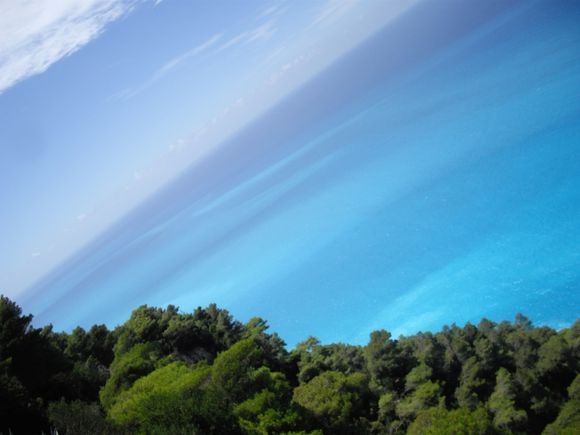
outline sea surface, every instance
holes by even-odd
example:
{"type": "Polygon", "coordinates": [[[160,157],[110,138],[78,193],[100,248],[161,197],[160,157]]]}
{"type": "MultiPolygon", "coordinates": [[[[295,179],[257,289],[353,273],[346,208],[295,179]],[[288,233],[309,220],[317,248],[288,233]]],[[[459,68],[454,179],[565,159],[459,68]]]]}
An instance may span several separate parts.
{"type": "Polygon", "coordinates": [[[59,330],[96,323],[119,324],[137,305],[178,305],[183,312],[214,302],[244,321],[256,315],[264,318],[291,345],[313,335],[324,341],[365,343],[371,330],[385,328],[396,336],[440,328],[444,324],[511,319],[520,311],[537,323],[564,328],[580,315],[580,1],[469,2],[444,1],[421,3],[307,84],[228,141],[29,290],[19,301],[39,325],[50,322],[59,330]]]}

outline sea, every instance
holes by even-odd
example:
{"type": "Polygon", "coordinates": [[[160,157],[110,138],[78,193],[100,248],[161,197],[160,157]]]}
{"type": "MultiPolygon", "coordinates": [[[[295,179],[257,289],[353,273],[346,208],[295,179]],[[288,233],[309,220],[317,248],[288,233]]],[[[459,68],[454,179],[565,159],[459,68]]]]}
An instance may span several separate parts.
{"type": "Polygon", "coordinates": [[[232,137],[30,289],[21,299],[24,310],[35,315],[35,324],[53,323],[57,330],[102,323],[112,327],[123,322],[138,305],[175,306],[185,313],[214,302],[244,322],[259,315],[291,346],[312,335],[324,342],[365,343],[371,330],[386,329],[396,337],[468,322],[512,320],[521,312],[536,324],[562,328],[576,321],[580,312],[580,1],[508,1],[481,2],[453,1],[422,2],[340,59],[232,137]]]}

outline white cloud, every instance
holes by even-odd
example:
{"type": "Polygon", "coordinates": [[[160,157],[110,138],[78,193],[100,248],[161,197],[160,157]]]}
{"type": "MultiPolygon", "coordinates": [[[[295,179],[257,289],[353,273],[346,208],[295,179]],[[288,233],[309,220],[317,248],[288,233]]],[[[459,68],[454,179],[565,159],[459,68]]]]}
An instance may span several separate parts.
{"type": "Polygon", "coordinates": [[[55,62],[73,53],[101,34],[107,24],[121,17],[131,10],[137,0],[0,0],[0,93],[22,80],[45,71],[55,62]]]}
{"type": "Polygon", "coordinates": [[[358,0],[328,0],[325,4],[314,19],[311,25],[316,25],[321,23],[324,21],[333,20],[345,14],[360,1],[358,0]]]}
{"type": "Polygon", "coordinates": [[[197,55],[208,49],[221,39],[222,35],[221,33],[215,35],[211,37],[201,44],[200,44],[188,51],[179,56],[172,59],[165,64],[157,71],[155,75],[163,75],[184,61],[197,55]]]}
{"type": "Polygon", "coordinates": [[[277,83],[280,79],[298,66],[310,60],[314,54],[313,49],[308,52],[300,55],[296,57],[292,60],[288,62],[283,65],[276,71],[271,75],[267,83],[269,85],[273,85],[277,83]]]}
{"type": "Polygon", "coordinates": [[[162,78],[169,72],[185,61],[200,54],[205,51],[216,43],[221,39],[222,35],[221,33],[211,37],[202,43],[182,54],[168,61],[153,73],[151,77],[138,87],[132,88],[124,89],[110,96],[108,100],[126,100],[135,96],[153,85],[162,78]]]}
{"type": "Polygon", "coordinates": [[[280,14],[285,9],[282,7],[282,3],[278,3],[280,4],[275,4],[268,7],[261,12],[257,15],[256,20],[258,20],[275,15],[280,14]]]}
{"type": "Polygon", "coordinates": [[[275,33],[277,29],[274,25],[274,21],[269,21],[251,30],[243,32],[233,37],[223,44],[217,51],[221,51],[236,45],[245,45],[249,43],[264,39],[268,39],[275,33]]]}

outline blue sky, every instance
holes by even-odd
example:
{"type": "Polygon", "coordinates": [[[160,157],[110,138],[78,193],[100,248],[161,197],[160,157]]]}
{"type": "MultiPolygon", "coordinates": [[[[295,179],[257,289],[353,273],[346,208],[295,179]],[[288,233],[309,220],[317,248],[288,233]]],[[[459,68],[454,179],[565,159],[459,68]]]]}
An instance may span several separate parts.
{"type": "MultiPolygon", "coordinates": [[[[291,345],[312,334],[326,341],[364,342],[372,329],[387,328],[396,335],[440,328],[444,323],[511,319],[520,311],[539,323],[562,327],[575,320],[580,309],[580,122],[580,7],[568,1],[417,1],[192,2],[167,0],[160,2],[88,2],[83,10],[63,0],[29,35],[13,32],[0,57],[0,135],[1,265],[0,288],[34,314],[39,325],[50,321],[60,330],[104,321],[111,326],[123,321],[135,306],[176,304],[186,311],[215,301],[241,319],[262,315],[291,345]]],[[[26,20],[26,7],[13,9],[9,23],[26,20]]]]}
{"type": "Polygon", "coordinates": [[[307,1],[134,1],[116,0],[76,2],[72,0],[44,1],[0,3],[0,146],[0,200],[4,207],[0,217],[2,275],[0,289],[14,297],[225,138],[411,5],[407,2],[307,1]]]}

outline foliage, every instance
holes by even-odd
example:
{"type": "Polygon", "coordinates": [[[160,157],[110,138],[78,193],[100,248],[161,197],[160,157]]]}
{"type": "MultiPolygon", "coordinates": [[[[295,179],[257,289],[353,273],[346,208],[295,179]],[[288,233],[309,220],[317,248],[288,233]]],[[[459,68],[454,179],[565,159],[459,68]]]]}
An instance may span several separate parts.
{"type": "Polygon", "coordinates": [[[509,429],[511,430],[521,428],[525,423],[527,419],[526,411],[516,408],[515,401],[514,383],[510,374],[507,370],[502,367],[498,370],[497,374],[496,387],[488,402],[488,406],[490,410],[494,415],[494,425],[500,429],[509,429]]]}
{"type": "Polygon", "coordinates": [[[514,323],[483,320],[477,325],[445,326],[442,330],[393,339],[388,331],[374,331],[366,345],[322,344],[312,336],[289,352],[279,335],[268,332],[267,321],[255,317],[244,325],[213,304],[184,314],[172,305],[164,309],[145,306],[138,307],[125,323],[111,331],[105,325],[74,329],[68,333],[54,331],[51,325],[36,329],[15,303],[0,296],[0,433],[47,433],[55,429],[62,433],[249,434],[444,434],[542,433],[549,434],[580,434],[580,321],[561,331],[535,326],[526,317],[518,315],[514,323]]]}
{"type": "Polygon", "coordinates": [[[191,433],[210,433],[228,431],[233,424],[228,419],[224,398],[211,389],[207,387],[210,382],[211,370],[207,364],[201,363],[191,368],[182,362],[173,362],[139,379],[127,390],[120,394],[108,413],[112,422],[133,432],[144,433],[158,433],[166,431],[170,428],[174,428],[191,433]]]}
{"type": "Polygon", "coordinates": [[[363,373],[356,373],[349,375],[334,371],[326,371],[315,377],[308,382],[297,387],[294,391],[293,400],[316,419],[322,423],[323,428],[333,433],[352,433],[355,429],[360,417],[364,417],[367,408],[368,392],[368,379],[363,373]]]}
{"type": "Polygon", "coordinates": [[[316,338],[311,337],[303,342],[298,344],[294,354],[298,361],[298,378],[300,382],[307,382],[316,376],[326,371],[337,371],[347,375],[356,372],[364,371],[366,363],[362,349],[358,346],[339,344],[321,345],[316,338]]]}
{"type": "Polygon", "coordinates": [[[115,403],[121,393],[130,388],[135,381],[151,372],[155,369],[155,364],[159,358],[159,354],[155,345],[148,343],[138,343],[131,348],[128,352],[124,353],[119,357],[115,358],[110,368],[110,376],[100,393],[100,400],[106,410],[110,409],[115,403]]]}
{"type": "Polygon", "coordinates": [[[413,423],[409,426],[408,435],[447,435],[451,434],[458,435],[484,435],[497,433],[493,427],[484,408],[479,408],[474,411],[464,408],[459,408],[451,411],[441,408],[430,408],[419,413],[413,423]]]}
{"type": "Polygon", "coordinates": [[[396,341],[391,339],[391,335],[388,331],[382,330],[371,332],[369,343],[364,347],[364,355],[366,362],[366,368],[370,376],[372,389],[378,392],[381,392],[396,388],[400,389],[400,385],[397,385],[397,380],[400,380],[404,374],[405,368],[405,362],[402,358],[396,341]]]}
{"type": "Polygon", "coordinates": [[[259,368],[262,357],[261,350],[257,345],[255,338],[251,337],[240,341],[224,352],[218,355],[212,367],[212,379],[216,387],[230,402],[234,403],[238,402],[249,393],[251,394],[257,388],[252,375],[255,369],[259,368]]]}
{"type": "Polygon", "coordinates": [[[234,414],[238,419],[242,432],[249,434],[264,434],[287,433],[298,426],[300,419],[298,411],[290,403],[292,395],[292,389],[284,375],[278,372],[271,372],[266,366],[254,371],[252,376],[257,385],[262,385],[262,389],[249,398],[235,406],[234,414]]]}
{"type": "Polygon", "coordinates": [[[577,376],[568,389],[569,400],[563,406],[556,420],[552,424],[548,425],[543,433],[547,435],[558,434],[567,434],[571,435],[580,433],[580,375],[577,376]]]}
{"type": "Polygon", "coordinates": [[[112,429],[107,422],[100,406],[96,403],[89,403],[77,400],[69,402],[61,401],[49,403],[48,410],[48,416],[51,426],[55,428],[59,434],[84,434],[101,435],[110,434],[112,429]]]}

